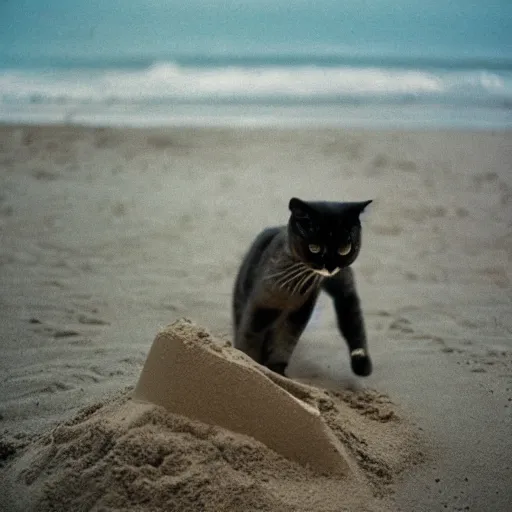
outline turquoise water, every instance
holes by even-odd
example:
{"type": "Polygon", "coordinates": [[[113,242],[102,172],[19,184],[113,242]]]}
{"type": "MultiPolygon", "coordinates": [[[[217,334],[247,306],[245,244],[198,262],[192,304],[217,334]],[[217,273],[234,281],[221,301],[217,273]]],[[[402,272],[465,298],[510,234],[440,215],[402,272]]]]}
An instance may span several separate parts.
{"type": "Polygon", "coordinates": [[[512,2],[495,0],[475,2],[456,0],[449,2],[408,0],[339,1],[323,0],[240,0],[236,1],[114,0],[81,2],[4,0],[0,5],[0,121],[96,123],[118,125],[199,124],[299,124],[379,126],[447,126],[477,128],[512,127],[512,2]]]}

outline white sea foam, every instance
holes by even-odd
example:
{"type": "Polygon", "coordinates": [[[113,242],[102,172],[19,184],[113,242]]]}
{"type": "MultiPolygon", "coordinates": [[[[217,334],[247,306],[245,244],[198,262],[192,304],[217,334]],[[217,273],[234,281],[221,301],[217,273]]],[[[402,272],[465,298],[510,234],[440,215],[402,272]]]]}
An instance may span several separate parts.
{"type": "Polygon", "coordinates": [[[198,101],[259,102],[271,101],[298,102],[356,102],[368,100],[381,102],[412,101],[428,101],[480,103],[512,104],[512,73],[507,71],[495,72],[476,70],[437,70],[341,67],[297,66],[265,66],[184,67],[171,63],[159,63],[143,69],[71,70],[46,71],[0,70],[0,102],[5,103],[27,102],[38,103],[81,103],[86,102],[101,103],[194,102],[198,101]]]}

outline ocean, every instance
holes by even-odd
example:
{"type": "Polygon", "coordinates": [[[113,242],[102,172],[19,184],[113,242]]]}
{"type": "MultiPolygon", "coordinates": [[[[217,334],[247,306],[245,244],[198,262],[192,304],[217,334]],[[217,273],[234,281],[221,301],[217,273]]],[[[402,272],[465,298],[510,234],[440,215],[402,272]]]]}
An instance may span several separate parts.
{"type": "Polygon", "coordinates": [[[238,0],[234,1],[112,0],[81,2],[24,0],[0,2],[0,122],[47,123],[73,123],[118,126],[199,125],[230,126],[298,126],[307,125],[393,128],[424,127],[483,129],[512,128],[512,2],[506,0],[431,2],[396,0],[337,1],[327,0],[238,0]]]}

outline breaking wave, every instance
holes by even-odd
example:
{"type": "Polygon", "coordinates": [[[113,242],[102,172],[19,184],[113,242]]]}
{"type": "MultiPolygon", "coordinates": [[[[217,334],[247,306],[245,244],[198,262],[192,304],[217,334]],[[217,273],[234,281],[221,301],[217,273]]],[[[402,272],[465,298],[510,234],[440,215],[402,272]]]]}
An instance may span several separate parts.
{"type": "Polygon", "coordinates": [[[60,69],[0,69],[0,102],[4,104],[35,103],[62,104],[137,104],[210,103],[301,104],[346,103],[350,104],[373,103],[391,104],[412,102],[417,103],[480,105],[512,108],[512,70],[460,69],[408,69],[404,68],[306,65],[252,65],[186,66],[171,62],[160,62],[142,68],[60,69]]]}

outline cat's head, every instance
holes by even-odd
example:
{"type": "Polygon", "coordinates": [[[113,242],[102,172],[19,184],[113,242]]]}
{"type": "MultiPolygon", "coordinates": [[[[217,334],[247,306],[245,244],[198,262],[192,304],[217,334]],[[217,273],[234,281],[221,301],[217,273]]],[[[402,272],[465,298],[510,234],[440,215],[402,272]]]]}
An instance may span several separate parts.
{"type": "Polygon", "coordinates": [[[290,249],[293,255],[319,273],[326,276],[333,275],[340,269],[348,266],[354,262],[360,250],[361,244],[361,225],[359,217],[371,200],[362,202],[311,202],[303,201],[297,198],[292,198],[289,203],[291,214],[288,224],[288,236],[290,249]]]}

